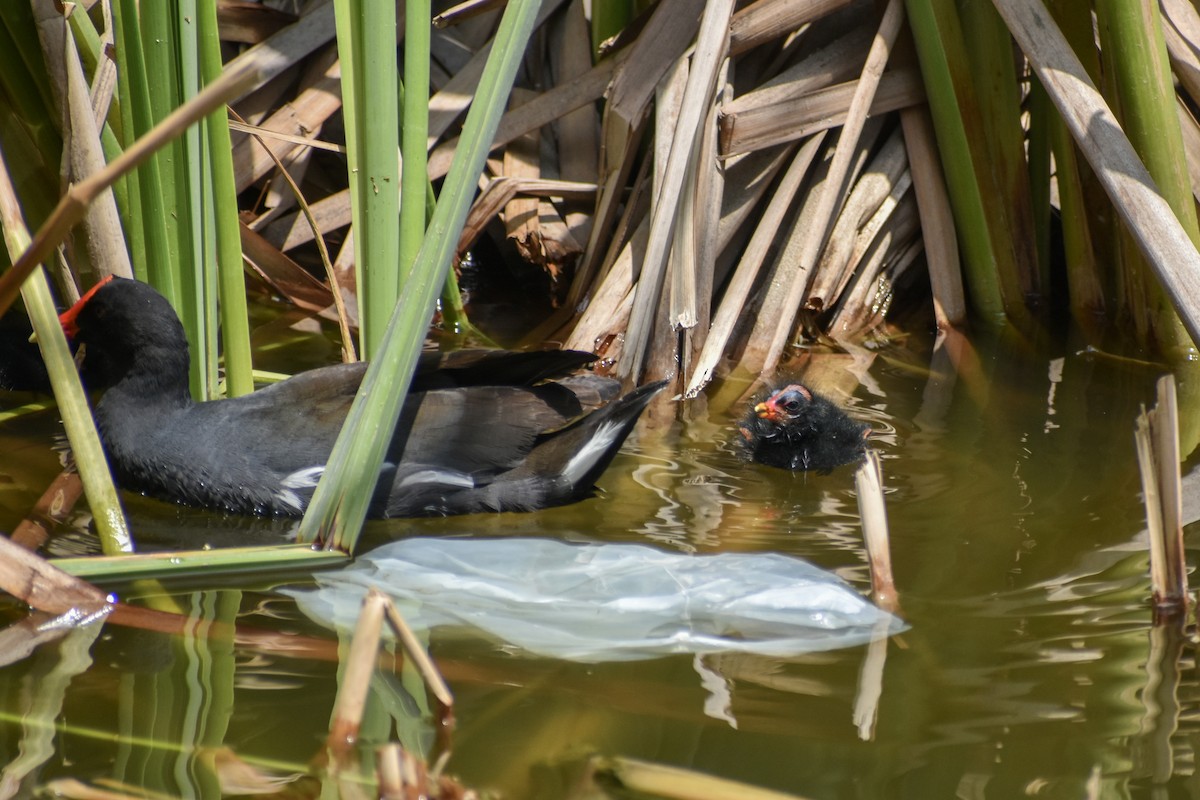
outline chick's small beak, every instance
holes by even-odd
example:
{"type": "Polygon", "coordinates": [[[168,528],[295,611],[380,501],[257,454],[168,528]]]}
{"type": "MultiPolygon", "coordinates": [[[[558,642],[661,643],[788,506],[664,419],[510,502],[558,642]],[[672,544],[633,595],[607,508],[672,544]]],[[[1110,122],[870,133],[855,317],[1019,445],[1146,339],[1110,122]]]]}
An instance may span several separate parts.
{"type": "Polygon", "coordinates": [[[776,421],[779,416],[779,410],[773,399],[769,399],[757,404],[754,408],[755,414],[760,418],[776,421]]]}

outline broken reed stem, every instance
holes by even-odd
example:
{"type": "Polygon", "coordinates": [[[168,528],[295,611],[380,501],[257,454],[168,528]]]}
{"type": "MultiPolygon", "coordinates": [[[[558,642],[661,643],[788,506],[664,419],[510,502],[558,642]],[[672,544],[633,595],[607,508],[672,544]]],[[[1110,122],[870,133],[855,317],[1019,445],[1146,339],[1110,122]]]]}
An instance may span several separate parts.
{"type": "Polygon", "coordinates": [[[56,615],[77,611],[90,615],[104,609],[111,604],[110,598],[96,586],[74,577],[53,566],[44,559],[16,544],[6,537],[0,535],[0,589],[37,610],[56,615]]]}
{"type": "Polygon", "coordinates": [[[453,708],[454,701],[453,696],[443,678],[430,658],[421,643],[413,633],[393,603],[389,601],[385,607],[387,619],[409,658],[430,690],[447,711],[453,708]]]}
{"type": "Polygon", "coordinates": [[[377,589],[372,588],[364,598],[341,678],[335,706],[334,718],[326,744],[337,758],[351,749],[357,741],[368,691],[372,674],[376,666],[384,616],[384,608],[391,603],[389,598],[377,589]]]}
{"type": "Polygon", "coordinates": [[[254,135],[261,143],[263,139],[270,139],[289,143],[313,149],[318,149],[345,155],[347,151],[346,146],[311,137],[289,134],[285,132],[272,130],[258,125],[250,125],[239,118],[228,121],[230,131],[254,135]]]}
{"type": "Polygon", "coordinates": [[[1148,527],[1153,610],[1156,622],[1185,612],[1189,604],[1183,541],[1178,433],[1178,416],[1174,375],[1167,375],[1159,379],[1157,386],[1158,399],[1155,408],[1147,411],[1144,407],[1136,420],[1135,437],[1148,527]]]}
{"type": "Polygon", "coordinates": [[[893,613],[898,611],[899,603],[895,587],[890,556],[888,527],[882,485],[881,463],[878,453],[868,449],[865,462],[856,472],[855,477],[859,507],[871,575],[873,600],[880,608],[893,613]]]}
{"type": "Polygon", "coordinates": [[[62,522],[73,508],[83,492],[82,480],[76,471],[69,469],[60,473],[51,483],[28,514],[14,529],[10,537],[13,542],[32,552],[36,552],[49,539],[49,528],[62,522]]]}
{"type": "Polygon", "coordinates": [[[467,2],[461,2],[432,17],[432,24],[434,28],[443,29],[455,25],[472,17],[496,10],[504,5],[502,0],[467,0],[467,2]]]}
{"type": "Polygon", "coordinates": [[[432,766],[397,742],[391,742],[376,748],[376,771],[379,797],[383,800],[411,800],[415,798],[458,798],[465,800],[479,797],[478,793],[461,785],[458,781],[441,773],[449,753],[445,751],[432,766]]]}
{"type": "Polygon", "coordinates": [[[407,796],[404,788],[409,785],[405,767],[405,749],[398,743],[393,742],[381,746],[376,749],[376,770],[378,791],[379,797],[385,800],[404,800],[407,796]]]}
{"type": "Polygon", "coordinates": [[[882,618],[875,623],[860,670],[855,694],[852,719],[861,741],[874,741],[880,702],[883,692],[883,678],[886,666],[889,637],[890,619],[882,618]]]}
{"type": "Polygon", "coordinates": [[[1177,590],[1178,596],[1186,603],[1188,595],[1186,564],[1183,536],[1178,404],[1175,378],[1172,373],[1159,378],[1156,384],[1157,402],[1156,416],[1152,421],[1152,430],[1155,436],[1155,450],[1158,460],[1159,494],[1162,505],[1163,529],[1165,535],[1166,561],[1170,578],[1177,590]]]}
{"type": "Polygon", "coordinates": [[[0,278],[0,315],[7,311],[16,298],[24,281],[38,265],[48,259],[59,244],[63,242],[73,227],[83,219],[91,203],[102,192],[196,122],[210,114],[247,90],[258,80],[261,70],[253,64],[246,63],[228,69],[216,80],[174,111],[104,168],[80,183],[72,185],[63,196],[45,223],[39,228],[30,245],[11,268],[0,278]]]}
{"type": "Polygon", "coordinates": [[[445,735],[453,726],[453,696],[438,670],[389,597],[377,588],[371,588],[364,598],[339,687],[333,720],[327,740],[327,746],[336,759],[353,747],[357,741],[371,677],[377,665],[377,656],[381,641],[383,620],[387,620],[407,656],[441,707],[438,716],[439,734],[445,735]]]}

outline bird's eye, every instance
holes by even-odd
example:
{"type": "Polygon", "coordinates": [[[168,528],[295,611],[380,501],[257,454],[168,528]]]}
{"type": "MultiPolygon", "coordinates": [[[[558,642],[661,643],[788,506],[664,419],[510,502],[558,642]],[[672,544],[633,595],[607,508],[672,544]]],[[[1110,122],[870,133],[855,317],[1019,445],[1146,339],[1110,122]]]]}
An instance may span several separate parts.
{"type": "Polygon", "coordinates": [[[792,413],[798,411],[801,407],[800,401],[793,396],[783,403],[783,407],[787,412],[792,413]]]}

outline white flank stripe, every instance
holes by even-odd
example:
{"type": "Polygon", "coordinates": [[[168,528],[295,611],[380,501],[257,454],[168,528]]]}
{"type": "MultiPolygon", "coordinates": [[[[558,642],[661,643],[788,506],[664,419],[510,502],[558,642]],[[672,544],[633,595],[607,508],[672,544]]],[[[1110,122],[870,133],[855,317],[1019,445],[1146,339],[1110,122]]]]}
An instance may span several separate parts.
{"type": "Polygon", "coordinates": [[[304,504],[300,497],[291,489],[286,489],[275,493],[275,498],[283,504],[297,511],[304,511],[304,504]]]}
{"type": "Polygon", "coordinates": [[[274,496],[281,503],[297,511],[303,511],[305,507],[305,502],[294,489],[307,489],[315,487],[324,471],[326,465],[318,465],[294,472],[284,477],[280,484],[282,488],[274,496]]]}
{"type": "Polygon", "coordinates": [[[583,477],[608,450],[619,434],[622,426],[618,423],[610,421],[601,424],[594,435],[569,461],[564,470],[564,474],[572,485],[577,484],[583,477]]]}
{"type": "Polygon", "coordinates": [[[282,486],[290,488],[312,488],[316,486],[325,469],[325,465],[318,465],[294,472],[286,476],[281,482],[282,486]]]}
{"type": "Polygon", "coordinates": [[[471,476],[465,473],[454,471],[430,469],[415,472],[406,476],[396,484],[396,488],[411,486],[419,484],[438,484],[462,488],[471,488],[475,487],[475,482],[471,476]]]}

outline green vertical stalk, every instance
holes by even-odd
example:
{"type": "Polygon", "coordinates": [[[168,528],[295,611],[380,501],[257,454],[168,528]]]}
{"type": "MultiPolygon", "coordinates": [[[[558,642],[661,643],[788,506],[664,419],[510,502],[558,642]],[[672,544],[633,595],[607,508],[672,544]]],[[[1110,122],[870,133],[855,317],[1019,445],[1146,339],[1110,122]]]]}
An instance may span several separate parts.
{"type": "MultiPolygon", "coordinates": [[[[427,152],[423,143],[415,157],[421,161],[422,190],[424,195],[423,213],[418,220],[405,218],[406,199],[414,196],[404,181],[410,162],[408,155],[402,157],[402,176],[400,262],[401,275],[406,277],[411,268],[424,234],[426,221],[431,217],[436,206],[436,200],[432,184],[424,174],[427,163],[427,152]],[[417,248],[407,255],[408,248],[417,248]]],[[[446,281],[441,294],[441,313],[444,326],[456,334],[468,332],[484,342],[490,342],[489,338],[470,323],[459,287],[455,270],[447,271],[446,281]]],[[[421,107],[420,126],[423,132],[427,132],[427,98],[421,107]]],[[[408,113],[404,86],[400,83],[398,103],[408,113]]],[[[415,218],[414,203],[408,202],[407,206],[411,217],[415,218]]],[[[418,174],[414,168],[412,175],[418,174]]]]}
{"type": "MultiPolygon", "coordinates": [[[[1188,177],[1186,158],[1177,116],[1175,96],[1157,4],[1099,0],[1096,9],[1102,46],[1113,67],[1113,82],[1118,97],[1122,124],[1130,140],[1193,243],[1200,245],[1200,231],[1188,177]]],[[[1196,349],[1153,275],[1139,259],[1137,271],[1146,288],[1147,311],[1159,343],[1179,361],[1194,358],[1196,349]]]]}
{"type": "Polygon", "coordinates": [[[133,551],[133,543],[82,386],[58,319],[53,299],[43,270],[38,268],[22,287],[22,295],[39,341],[62,419],[73,451],[104,555],[116,555],[133,551]]]}
{"type": "MultiPolygon", "coordinates": [[[[1078,318],[1094,323],[1104,314],[1112,290],[1115,258],[1110,248],[1095,249],[1093,232],[1104,231],[1115,214],[1106,194],[1067,131],[1064,123],[1056,117],[1052,133],[1056,173],[1061,203],[1071,307],[1078,318]]],[[[1102,72],[1092,24],[1091,0],[1048,0],[1047,7],[1095,85],[1102,84],[1102,72]]]]}
{"type": "MultiPolygon", "coordinates": [[[[193,395],[204,400],[215,396],[217,383],[217,353],[215,311],[215,237],[211,229],[215,216],[205,154],[205,132],[202,125],[190,127],[172,143],[171,150],[175,159],[173,202],[177,215],[175,231],[180,259],[177,264],[181,302],[178,308],[191,348],[190,377],[193,395]]],[[[166,29],[170,37],[169,47],[162,50],[172,58],[172,73],[175,77],[174,104],[164,111],[156,108],[156,121],[195,95],[200,90],[200,73],[196,0],[174,0],[163,4],[171,8],[166,29]]]]}
{"type": "Polygon", "coordinates": [[[969,297],[978,314],[993,324],[1003,324],[1005,307],[996,267],[998,256],[994,249],[988,212],[985,205],[986,185],[978,180],[972,142],[983,142],[986,136],[979,128],[980,113],[970,78],[971,65],[966,55],[963,35],[954,3],[950,0],[906,0],[906,8],[913,33],[947,182],[947,187],[964,256],[963,263],[969,297]]]}
{"type": "MultiPolygon", "coordinates": [[[[355,0],[334,0],[337,46],[340,65],[340,77],[343,117],[346,130],[345,138],[348,188],[351,199],[351,229],[353,236],[355,279],[361,316],[364,310],[362,293],[364,285],[363,260],[364,245],[360,240],[360,232],[365,229],[365,210],[361,188],[361,165],[360,142],[352,133],[351,120],[357,120],[359,113],[358,93],[361,80],[356,63],[359,44],[359,22],[355,9],[355,0]]],[[[359,339],[360,354],[364,353],[365,330],[360,318],[359,339]]]]}
{"type": "MultiPolygon", "coordinates": [[[[73,450],[89,505],[92,509],[103,551],[110,556],[132,551],[132,542],[87,400],[56,312],[44,270],[39,267],[23,282],[21,290],[50,378],[62,420],[73,450]]],[[[0,153],[0,220],[7,254],[13,262],[31,246],[30,236],[22,218],[17,199],[3,153],[0,153]]]]}
{"type": "Polygon", "coordinates": [[[1029,176],[1021,111],[1020,87],[1014,57],[1011,35],[992,3],[968,1],[959,5],[966,46],[966,54],[973,66],[970,72],[979,101],[980,126],[985,136],[973,153],[977,165],[976,174],[981,185],[993,189],[984,195],[990,219],[997,214],[1001,216],[990,229],[997,260],[998,277],[1007,316],[1018,321],[1027,314],[1027,299],[1040,294],[1042,285],[1035,245],[1036,236],[1031,206],[1029,176]]]}
{"type": "MultiPolygon", "coordinates": [[[[399,88],[399,102],[403,111],[399,262],[399,275],[406,276],[412,267],[424,236],[427,222],[437,204],[427,173],[428,101],[430,50],[431,6],[429,0],[412,0],[405,4],[404,79],[399,88]]],[[[457,331],[470,327],[454,271],[449,270],[442,294],[442,315],[447,325],[457,331]]]]}
{"type": "MultiPolygon", "coordinates": [[[[142,174],[149,169],[149,163],[141,165],[132,175],[123,176],[122,182],[125,186],[126,204],[118,204],[122,212],[122,224],[135,278],[144,282],[149,282],[147,230],[150,226],[142,211],[142,174]]],[[[125,53],[123,44],[126,40],[120,22],[122,0],[115,0],[112,4],[113,23],[119,79],[116,85],[119,117],[119,143],[123,146],[134,138],[133,86],[136,82],[133,72],[135,66],[129,54],[125,53]]]]}
{"type": "Polygon", "coordinates": [[[348,142],[353,140],[355,157],[350,169],[358,175],[351,182],[351,194],[359,206],[354,222],[354,244],[359,296],[361,349],[363,357],[370,358],[378,350],[386,323],[398,298],[399,198],[398,129],[395,4],[340,0],[335,3],[339,46],[343,68],[343,108],[348,142]],[[348,64],[354,76],[348,86],[345,80],[348,64]]]}
{"type": "MultiPolygon", "coordinates": [[[[174,306],[178,307],[179,295],[174,266],[176,255],[170,244],[170,236],[167,226],[168,210],[163,207],[163,190],[160,159],[156,156],[147,160],[136,169],[136,179],[130,186],[131,208],[139,212],[138,223],[132,227],[139,227],[144,235],[145,246],[142,277],[156,287],[174,306]]],[[[138,3],[134,0],[114,0],[112,7],[117,43],[118,65],[121,78],[118,83],[123,98],[122,113],[128,122],[123,121],[123,146],[127,148],[135,139],[148,132],[155,125],[151,109],[147,71],[138,18],[138,3]]],[[[139,265],[135,259],[135,273],[139,265]]]]}
{"type": "MultiPolygon", "coordinates": [[[[147,102],[144,111],[147,127],[135,133],[140,136],[179,104],[178,79],[173,48],[174,38],[171,21],[174,2],[141,3],[131,2],[127,6],[133,12],[130,16],[137,26],[134,31],[144,64],[143,86],[145,94],[134,102],[147,102]]],[[[186,315],[180,280],[181,262],[185,256],[180,247],[180,222],[184,213],[178,206],[177,185],[185,173],[179,165],[184,158],[181,139],[174,139],[171,144],[157,152],[152,160],[156,162],[159,185],[157,195],[143,194],[143,209],[152,209],[152,215],[161,218],[165,226],[169,256],[166,262],[166,271],[151,272],[152,283],[169,298],[182,317],[186,315]],[[169,294],[158,284],[159,280],[165,281],[169,294]]]]}
{"type": "MultiPolygon", "coordinates": [[[[227,393],[233,397],[254,391],[246,299],[231,143],[227,113],[223,109],[209,116],[205,123],[208,136],[208,159],[215,213],[216,260],[227,393]]],[[[220,76],[222,66],[215,0],[201,0],[197,14],[202,77],[205,85],[220,76]]]]}
{"type": "Polygon", "coordinates": [[[403,165],[400,218],[399,265],[401,275],[407,274],[419,251],[426,227],[426,194],[430,187],[427,172],[428,96],[430,76],[431,5],[429,0],[408,0],[405,5],[404,76],[402,95],[403,118],[402,161],[403,165]]]}
{"type": "Polygon", "coordinates": [[[1060,204],[1067,277],[1067,287],[1072,313],[1085,329],[1092,331],[1101,319],[1106,307],[1102,274],[1096,258],[1087,211],[1086,199],[1089,195],[1085,192],[1081,170],[1085,168],[1080,163],[1075,145],[1061,119],[1046,120],[1050,126],[1060,204]]]}
{"type": "Polygon", "coordinates": [[[352,553],[373,496],[383,458],[390,441],[413,374],[438,293],[443,286],[478,180],[534,23],[539,5],[538,0],[513,0],[507,4],[439,200],[410,276],[385,332],[379,357],[372,360],[297,535],[302,542],[324,541],[324,545],[352,553]]]}
{"type": "MultiPolygon", "coordinates": [[[[1200,246],[1200,231],[1192,195],[1159,9],[1157,3],[1130,3],[1119,0],[1098,0],[1096,8],[1101,44],[1113,70],[1113,82],[1119,101],[1121,122],[1131,142],[1193,244],[1200,246]]],[[[1180,423],[1179,438],[1181,453],[1191,453],[1200,441],[1200,365],[1197,361],[1197,343],[1192,340],[1150,267],[1140,255],[1129,259],[1133,277],[1145,293],[1145,312],[1156,342],[1172,362],[1179,382],[1180,423]]]]}

